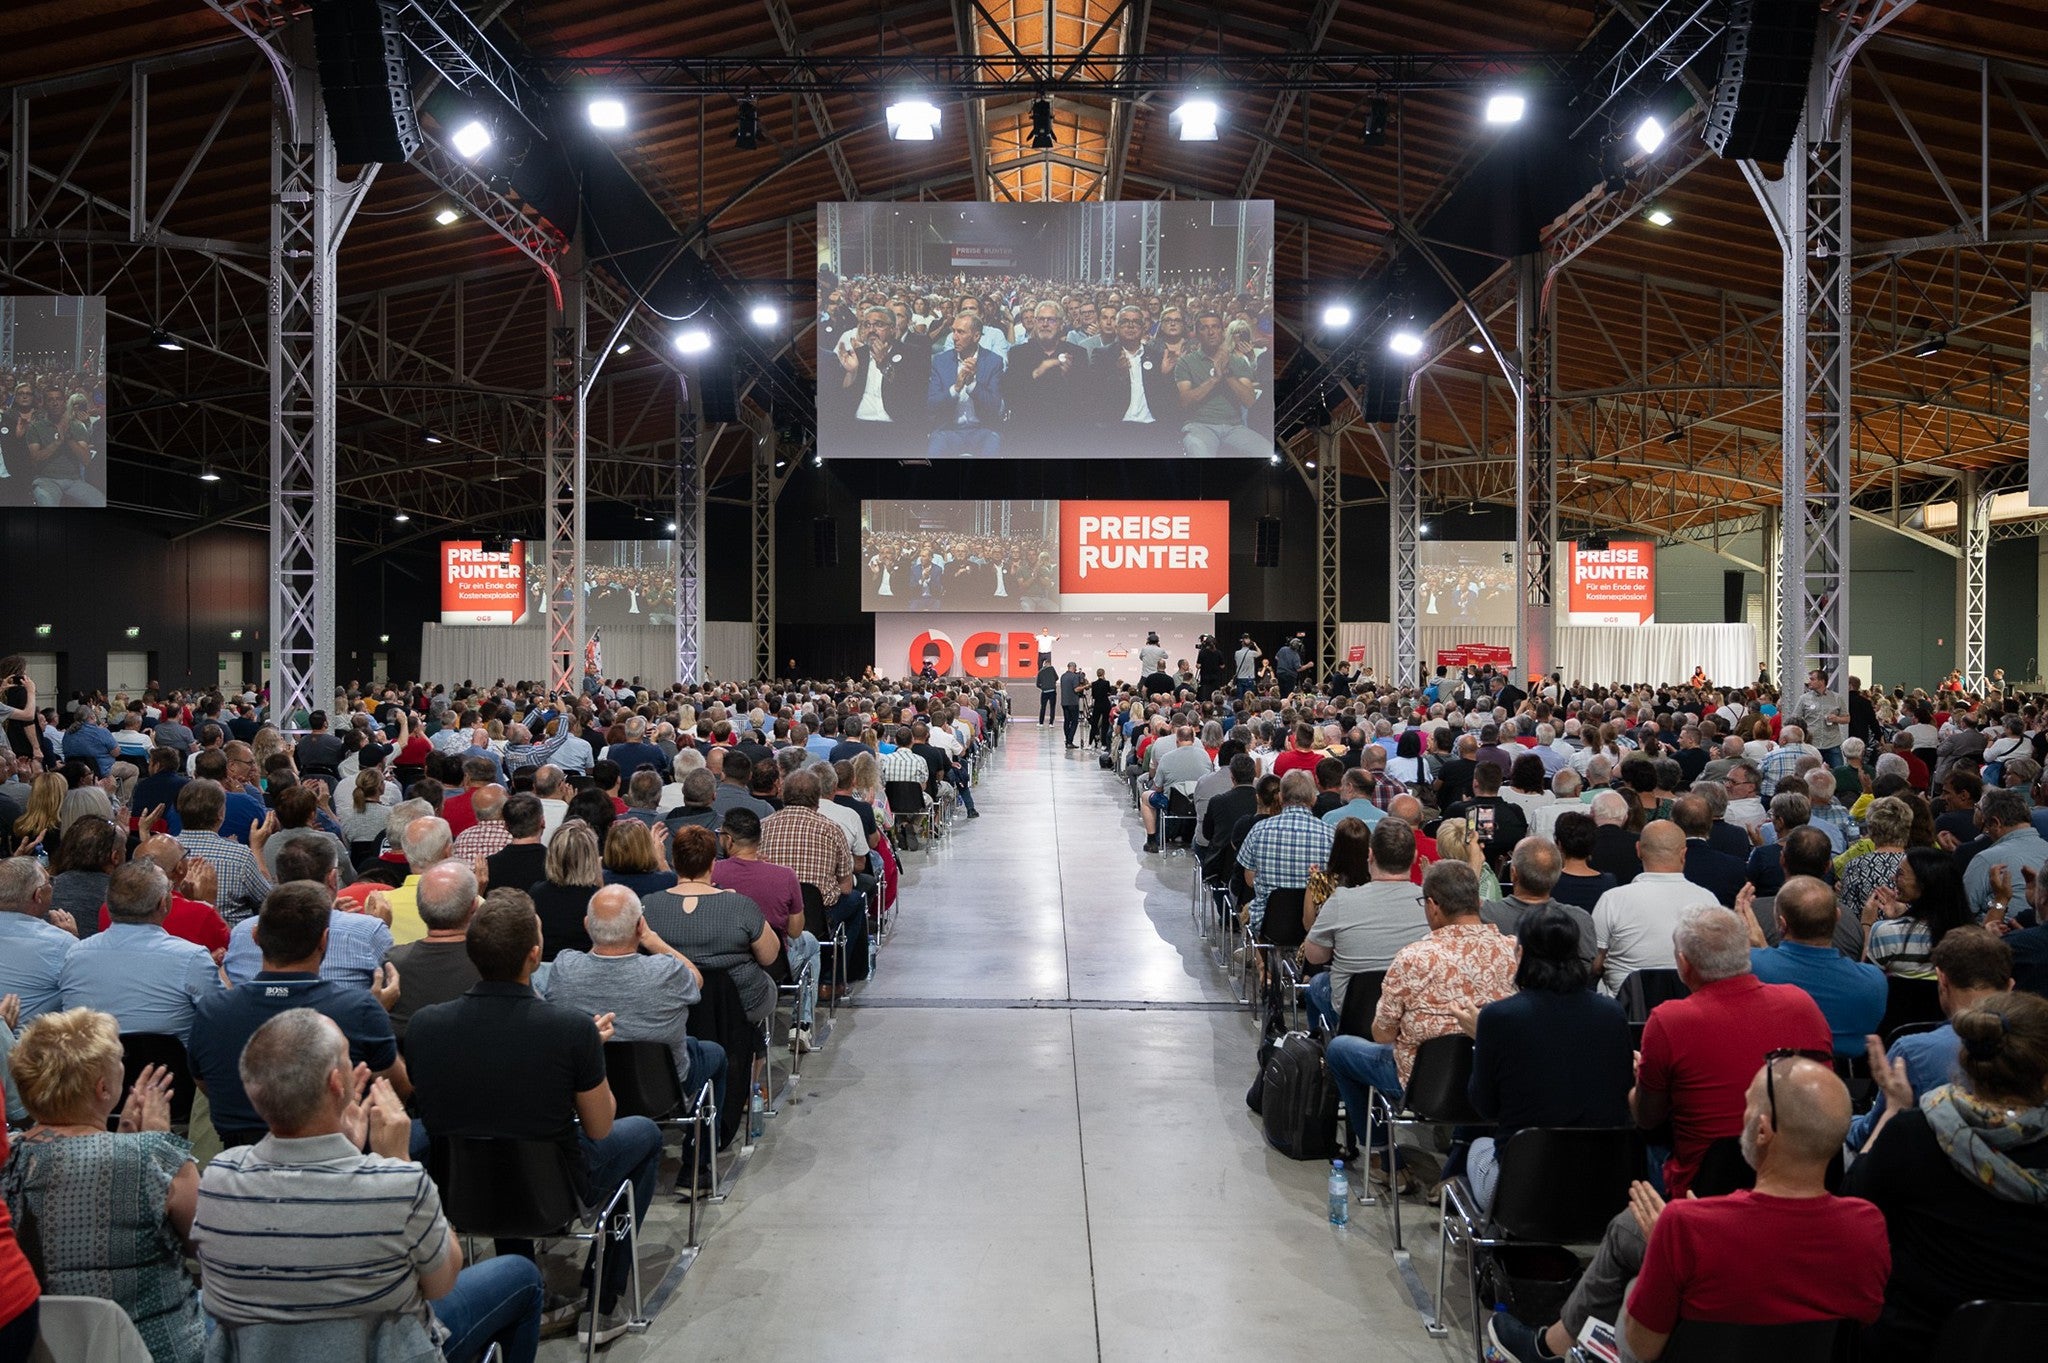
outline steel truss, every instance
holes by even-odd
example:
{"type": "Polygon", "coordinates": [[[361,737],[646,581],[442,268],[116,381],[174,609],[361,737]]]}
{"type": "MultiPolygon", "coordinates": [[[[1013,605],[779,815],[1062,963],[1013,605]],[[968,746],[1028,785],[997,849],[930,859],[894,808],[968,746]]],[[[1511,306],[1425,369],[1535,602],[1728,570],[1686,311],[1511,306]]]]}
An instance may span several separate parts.
{"type": "Polygon", "coordinates": [[[1555,336],[1549,312],[1546,259],[1540,252],[1522,257],[1517,264],[1516,343],[1518,377],[1515,383],[1516,419],[1515,440],[1518,580],[1515,667],[1521,676],[1546,677],[1554,665],[1553,561],[1558,530],[1556,469],[1550,415],[1555,336]]]}
{"type": "Polygon", "coordinates": [[[765,678],[775,676],[776,502],[782,481],[777,472],[777,438],[772,422],[749,415],[745,423],[750,435],[750,502],[751,548],[750,571],[750,622],[752,627],[754,676],[765,678]]]}
{"type": "Polygon", "coordinates": [[[672,518],[675,536],[674,583],[676,610],[675,634],[676,678],[688,684],[703,680],[704,595],[703,591],[705,490],[703,454],[708,442],[704,440],[700,401],[694,393],[676,403],[677,459],[675,469],[675,498],[672,518]]]}
{"type": "Polygon", "coordinates": [[[1956,497],[1959,557],[1956,575],[1957,601],[1957,664],[1966,687],[1980,689],[1986,684],[1987,598],[1986,590],[1991,512],[1995,490],[1976,470],[1967,470],[1957,477],[1956,497]]]}
{"type": "Polygon", "coordinates": [[[1393,624],[1393,681],[1399,685],[1415,684],[1421,674],[1419,634],[1419,544],[1421,525],[1421,451],[1419,418],[1412,395],[1402,403],[1395,427],[1389,484],[1390,526],[1390,618],[1393,624]]]}
{"type": "Polygon", "coordinates": [[[1341,616],[1341,566],[1342,450],[1339,435],[1326,427],[1318,431],[1314,481],[1318,537],[1317,572],[1316,660],[1319,678],[1328,676],[1337,662],[1341,616]]]}
{"type": "Polygon", "coordinates": [[[555,691],[578,692],[585,645],[587,470],[587,399],[585,381],[588,318],[584,296],[584,274],[578,252],[572,251],[572,268],[561,278],[560,299],[551,306],[548,333],[551,386],[543,473],[547,674],[555,691]]]}

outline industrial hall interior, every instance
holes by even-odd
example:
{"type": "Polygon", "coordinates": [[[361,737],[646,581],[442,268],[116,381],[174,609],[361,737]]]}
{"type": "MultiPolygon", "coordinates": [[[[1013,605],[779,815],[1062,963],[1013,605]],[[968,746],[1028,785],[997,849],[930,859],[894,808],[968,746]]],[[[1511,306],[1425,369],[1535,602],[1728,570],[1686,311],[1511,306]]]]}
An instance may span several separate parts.
{"type": "Polygon", "coordinates": [[[2048,9],[2027,0],[5,0],[0,5],[0,1313],[0,1363],[1147,1362],[1301,1356],[1454,1363],[2010,1363],[2048,1335],[2048,9]]]}

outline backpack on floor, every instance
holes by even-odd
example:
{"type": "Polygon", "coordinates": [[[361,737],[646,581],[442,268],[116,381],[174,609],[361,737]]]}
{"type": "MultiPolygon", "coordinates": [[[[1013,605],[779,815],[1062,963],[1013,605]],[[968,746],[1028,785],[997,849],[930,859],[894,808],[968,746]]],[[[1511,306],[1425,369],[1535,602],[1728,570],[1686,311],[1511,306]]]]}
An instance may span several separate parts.
{"type": "Polygon", "coordinates": [[[1099,768],[1106,771],[1114,770],[1114,758],[1112,753],[1107,750],[1103,750],[1098,755],[1099,768]]]}
{"type": "Polygon", "coordinates": [[[1289,1032],[1281,1038],[1267,1058],[1259,1080],[1261,1113],[1266,1143],[1287,1158],[1298,1160],[1330,1160],[1339,1154],[1337,1135],[1338,1092],[1325,1067],[1323,1046],[1304,1032],[1289,1032]]]}

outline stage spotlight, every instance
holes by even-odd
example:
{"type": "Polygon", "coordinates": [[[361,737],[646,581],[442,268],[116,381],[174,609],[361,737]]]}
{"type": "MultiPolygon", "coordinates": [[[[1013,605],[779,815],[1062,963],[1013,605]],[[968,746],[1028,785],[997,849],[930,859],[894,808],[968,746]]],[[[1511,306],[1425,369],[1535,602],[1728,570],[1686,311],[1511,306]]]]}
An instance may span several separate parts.
{"type": "Polygon", "coordinates": [[[443,438],[430,429],[426,429],[421,433],[423,442],[430,445],[439,445],[445,443],[443,438]]]}
{"type": "Polygon", "coordinates": [[[1655,153],[1664,145],[1668,132],[1662,121],[1653,115],[1645,115],[1637,124],[1633,133],[1633,142],[1644,153],[1655,153]]]}
{"type": "Polygon", "coordinates": [[[679,353],[686,355],[696,355],[705,353],[711,348],[712,340],[709,332],[700,327],[689,327],[677,332],[674,341],[675,347],[679,353]]]}
{"type": "Polygon", "coordinates": [[[1058,146],[1053,119],[1053,107],[1050,99],[1042,96],[1033,101],[1030,115],[1031,123],[1028,144],[1032,150],[1050,150],[1058,146]]]}
{"type": "Polygon", "coordinates": [[[485,123],[477,119],[470,119],[456,128],[451,137],[451,144],[454,151],[465,160],[475,160],[493,145],[493,135],[485,123]]]}
{"type": "Polygon", "coordinates": [[[1671,225],[1674,220],[1674,216],[1671,212],[1660,205],[1654,205],[1645,212],[1645,219],[1654,226],[1663,227],[1671,225]]]}
{"type": "Polygon", "coordinates": [[[626,342],[622,341],[615,347],[614,354],[623,356],[631,352],[633,348],[630,342],[626,342]]]}
{"type": "Polygon", "coordinates": [[[814,468],[821,468],[823,464],[823,460],[822,453],[814,453],[810,462],[814,468]]]}
{"type": "Polygon", "coordinates": [[[1282,463],[1282,457],[1277,451],[1270,455],[1270,464],[1277,466],[1282,463]]]}
{"type": "Polygon", "coordinates": [[[1424,341],[1421,335],[1406,327],[1402,327],[1392,333],[1388,341],[1388,347],[1394,354],[1406,358],[1418,356],[1424,348],[1424,341]]]}
{"type": "Polygon", "coordinates": [[[1939,332],[1929,332],[1925,339],[1912,349],[1910,353],[1915,358],[1931,358],[1946,349],[1948,342],[1947,334],[1939,332]]]}
{"type": "Polygon", "coordinates": [[[172,352],[184,351],[184,344],[162,327],[154,327],[149,334],[149,341],[159,349],[172,352]]]}
{"type": "Polygon", "coordinates": [[[1337,302],[1324,305],[1321,316],[1322,325],[1326,330],[1336,331],[1346,329],[1352,325],[1354,318],[1353,309],[1346,303],[1337,302]]]}
{"type": "Polygon", "coordinates": [[[408,523],[411,519],[408,513],[401,510],[394,513],[393,520],[397,523],[408,523]]]}
{"type": "Polygon", "coordinates": [[[756,303],[750,308],[749,318],[753,325],[759,328],[768,329],[777,326],[780,321],[780,310],[773,305],[766,303],[756,303]]]}
{"type": "Polygon", "coordinates": [[[1361,134],[1361,145],[1367,148],[1376,148],[1385,145],[1388,137],[1389,105],[1385,99],[1375,98],[1368,106],[1361,134]]]}
{"type": "Polygon", "coordinates": [[[1184,99],[1171,115],[1171,121],[1181,141],[1218,141],[1221,110],[1219,105],[1207,96],[1195,95],[1184,99]]]}
{"type": "Polygon", "coordinates": [[[592,127],[605,131],[623,130],[627,125],[627,111],[623,101],[613,96],[598,96],[590,99],[586,106],[587,117],[592,127]]]}
{"type": "Polygon", "coordinates": [[[913,96],[889,105],[886,110],[886,121],[890,137],[894,140],[907,141],[930,141],[934,139],[941,123],[941,113],[937,106],[921,96],[913,96]]]}
{"type": "Polygon", "coordinates": [[[671,520],[666,523],[666,528],[667,532],[672,533],[677,532],[678,526],[675,521],[671,520]]]}
{"type": "Polygon", "coordinates": [[[1418,538],[1428,538],[1432,528],[1429,522],[1424,521],[1419,523],[1418,528],[1418,538]]]}
{"type": "Polygon", "coordinates": [[[199,481],[213,483],[220,481],[221,475],[209,465],[203,465],[198,477],[199,481]]]}
{"type": "Polygon", "coordinates": [[[744,96],[738,101],[736,126],[734,136],[735,146],[741,150],[752,150],[757,147],[761,131],[757,101],[751,96],[744,96]]]}
{"type": "Polygon", "coordinates": [[[1467,344],[1467,352],[1477,355],[1482,355],[1486,353],[1486,347],[1480,342],[1475,341],[1467,344]]]}
{"type": "Polygon", "coordinates": [[[444,226],[451,225],[460,220],[461,214],[452,207],[444,206],[435,213],[433,220],[438,224],[444,226]]]}
{"type": "Polygon", "coordinates": [[[1489,96],[1484,107],[1484,119],[1487,124],[1495,126],[1505,126],[1519,123],[1526,113],[1527,103],[1525,96],[1515,92],[1498,92],[1489,96]]]}

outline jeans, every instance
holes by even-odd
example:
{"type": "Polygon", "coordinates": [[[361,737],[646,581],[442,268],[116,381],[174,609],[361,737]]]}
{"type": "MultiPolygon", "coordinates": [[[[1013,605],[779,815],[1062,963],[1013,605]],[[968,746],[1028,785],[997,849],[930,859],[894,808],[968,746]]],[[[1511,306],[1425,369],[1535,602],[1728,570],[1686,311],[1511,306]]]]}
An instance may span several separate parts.
{"type": "Polygon", "coordinates": [[[36,505],[41,507],[74,506],[105,507],[105,495],[85,479],[60,479],[44,477],[33,481],[33,498],[36,505]]]}
{"type": "Polygon", "coordinates": [[[1835,747],[1820,749],[1820,755],[1824,764],[1831,770],[1842,764],[1841,749],[1839,745],[1835,747]]]}
{"type": "Polygon", "coordinates": [[[1063,707],[1064,731],[1065,744],[1069,747],[1073,747],[1079,726],[1082,711],[1077,707],[1063,707]]]}
{"type": "Polygon", "coordinates": [[[1481,1212],[1490,1215],[1499,1179],[1498,1152],[1496,1142],[1491,1136],[1481,1136],[1472,1140],[1465,1157],[1465,1173],[1481,1212]]]}
{"type": "Polygon", "coordinates": [[[1256,688],[1256,678],[1234,678],[1234,686],[1236,698],[1241,699],[1249,695],[1256,688]]]}
{"type": "Polygon", "coordinates": [[[472,1363],[494,1343],[502,1346],[506,1363],[532,1363],[537,1353],[544,1293],[542,1274],[533,1260],[517,1255],[501,1255],[462,1269],[450,1294],[430,1304],[435,1317],[450,1333],[441,1350],[448,1363],[472,1363]]]}
{"type": "Polygon", "coordinates": [[[866,897],[859,889],[843,893],[837,901],[826,910],[827,929],[845,928],[846,950],[845,974],[849,983],[866,978],[869,948],[869,936],[866,914],[866,897]]]}
{"type": "Polygon", "coordinates": [[[1350,1036],[1336,1036],[1330,1041],[1325,1053],[1326,1065],[1345,1102],[1354,1136],[1365,1129],[1364,1140],[1370,1145],[1370,1105],[1367,1099],[1368,1090],[1378,1091],[1398,1106],[1403,1092],[1392,1045],[1350,1036]]]}
{"type": "Polygon", "coordinates": [[[967,766],[963,763],[954,763],[948,774],[948,780],[962,806],[970,813],[976,812],[971,789],[971,780],[967,766]]]}
{"type": "Polygon", "coordinates": [[[726,1086],[729,1060],[724,1048],[717,1043],[687,1037],[684,1059],[688,1062],[681,1075],[684,1098],[691,1102],[706,1084],[710,1084],[715,1100],[722,1110],[727,1102],[726,1086]]]}
{"type": "Polygon", "coordinates": [[[1340,1019],[1332,1006],[1332,993],[1333,971],[1326,971],[1309,979],[1306,986],[1306,995],[1311,1015],[1321,1023],[1327,1033],[1335,1034],[1340,1019]]]}
{"type": "Polygon", "coordinates": [[[792,978],[800,976],[808,965],[810,972],[809,983],[800,991],[795,1011],[795,1020],[799,1026],[808,1026],[812,1021],[817,995],[817,965],[820,954],[820,946],[816,937],[808,931],[801,931],[786,940],[786,953],[792,978]]]}
{"type": "Polygon", "coordinates": [[[1039,724],[1048,724],[1053,722],[1057,700],[1057,690],[1041,690],[1041,702],[1038,720],[1039,724]]]}
{"type": "MultiPolygon", "coordinates": [[[[602,1141],[580,1136],[591,1194],[600,1207],[607,1203],[622,1183],[632,1183],[636,1229],[643,1223],[656,1191],[662,1142],[660,1128],[647,1117],[631,1116],[616,1119],[610,1133],[602,1141]]],[[[631,1269],[631,1245],[607,1245],[605,1275],[599,1294],[599,1310],[610,1312],[627,1286],[631,1269]]],[[[585,1273],[595,1260],[594,1246],[585,1273]]]]}
{"type": "Polygon", "coordinates": [[[1241,424],[1215,424],[1190,422],[1183,425],[1182,445],[1185,455],[1192,458],[1213,458],[1221,454],[1243,457],[1268,457],[1274,453],[1272,442],[1241,424]]]}

